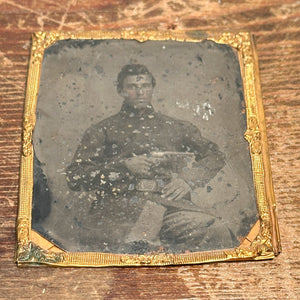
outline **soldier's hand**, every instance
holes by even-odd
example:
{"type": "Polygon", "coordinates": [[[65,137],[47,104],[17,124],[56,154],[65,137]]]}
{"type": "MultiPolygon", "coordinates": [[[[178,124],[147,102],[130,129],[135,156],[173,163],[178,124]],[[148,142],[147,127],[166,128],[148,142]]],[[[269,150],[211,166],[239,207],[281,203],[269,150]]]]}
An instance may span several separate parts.
{"type": "Polygon", "coordinates": [[[140,156],[136,156],[126,159],[124,162],[128,170],[130,170],[132,173],[142,175],[151,175],[151,174],[150,170],[153,164],[152,160],[143,155],[138,155],[140,156]]]}
{"type": "Polygon", "coordinates": [[[186,194],[190,192],[191,190],[190,186],[182,179],[180,178],[173,178],[169,184],[165,186],[165,187],[162,191],[162,197],[165,198],[170,201],[177,201],[183,198],[186,194]]]}

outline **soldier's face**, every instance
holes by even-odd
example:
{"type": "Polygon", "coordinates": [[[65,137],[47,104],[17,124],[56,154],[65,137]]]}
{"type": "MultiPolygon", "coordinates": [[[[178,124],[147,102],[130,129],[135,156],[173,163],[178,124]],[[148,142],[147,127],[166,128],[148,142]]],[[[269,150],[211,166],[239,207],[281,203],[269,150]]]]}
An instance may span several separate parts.
{"type": "Polygon", "coordinates": [[[153,92],[152,79],[150,75],[146,74],[147,75],[130,75],[125,78],[123,82],[123,86],[122,90],[120,94],[125,98],[125,102],[136,109],[142,109],[146,107],[151,104],[152,96],[153,92]]]}

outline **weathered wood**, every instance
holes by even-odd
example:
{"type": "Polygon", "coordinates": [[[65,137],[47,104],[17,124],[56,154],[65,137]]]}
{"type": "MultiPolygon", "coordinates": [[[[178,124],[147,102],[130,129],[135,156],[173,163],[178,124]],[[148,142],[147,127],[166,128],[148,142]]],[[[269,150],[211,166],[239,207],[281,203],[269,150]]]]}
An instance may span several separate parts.
{"type": "Polygon", "coordinates": [[[240,0],[241,1],[175,0],[124,1],[120,0],[90,1],[75,0],[65,1],[41,0],[1,0],[0,5],[0,172],[0,261],[1,270],[0,299],[44,298],[53,299],[89,299],[93,298],[116,299],[273,299],[300,299],[299,264],[300,257],[299,234],[299,186],[300,164],[299,146],[300,140],[299,117],[300,95],[299,90],[300,74],[300,2],[288,0],[260,1],[240,0]],[[282,239],[283,253],[273,261],[225,264],[221,263],[206,265],[156,268],[106,268],[102,269],[48,268],[17,268],[14,262],[15,236],[15,227],[18,199],[18,188],[21,142],[22,119],[29,54],[31,33],[40,30],[59,30],[120,29],[139,28],[165,30],[176,30],[193,29],[225,31],[250,31],[255,34],[260,65],[261,82],[275,192],[279,213],[279,221],[282,239]]]}

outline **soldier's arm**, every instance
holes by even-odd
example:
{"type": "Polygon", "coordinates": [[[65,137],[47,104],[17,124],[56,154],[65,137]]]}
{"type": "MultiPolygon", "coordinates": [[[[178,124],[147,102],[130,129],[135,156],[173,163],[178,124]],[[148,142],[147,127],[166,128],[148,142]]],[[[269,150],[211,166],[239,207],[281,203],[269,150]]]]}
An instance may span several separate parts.
{"type": "Polygon", "coordinates": [[[104,128],[90,127],[85,133],[79,146],[78,147],[71,164],[66,168],[66,179],[69,187],[73,190],[94,190],[96,189],[108,192],[113,188],[113,183],[121,180],[126,176],[125,174],[127,170],[123,163],[121,163],[119,157],[108,157],[105,155],[106,143],[106,138],[104,128]]]}
{"type": "Polygon", "coordinates": [[[219,149],[218,145],[202,137],[202,136],[198,128],[190,124],[184,126],[185,128],[182,143],[186,148],[189,152],[193,152],[195,156],[195,160],[192,165],[192,166],[184,168],[182,171],[182,176],[185,181],[193,188],[199,187],[203,186],[216,176],[217,173],[224,167],[225,163],[225,156],[219,149]]]}

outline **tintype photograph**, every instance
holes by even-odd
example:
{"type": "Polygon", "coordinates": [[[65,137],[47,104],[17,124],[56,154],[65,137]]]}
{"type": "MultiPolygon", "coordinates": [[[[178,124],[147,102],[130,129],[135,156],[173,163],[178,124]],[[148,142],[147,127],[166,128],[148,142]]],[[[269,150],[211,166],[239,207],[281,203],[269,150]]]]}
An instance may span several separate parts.
{"type": "Polygon", "coordinates": [[[182,253],[233,248],[238,246],[258,219],[249,147],[244,135],[247,129],[244,93],[240,64],[236,51],[228,45],[206,40],[200,42],[160,41],[111,40],[69,39],[58,41],[44,51],[36,109],[36,123],[33,133],[34,158],[33,169],[32,229],[61,249],[73,252],[95,252],[121,254],[182,253]]]}

